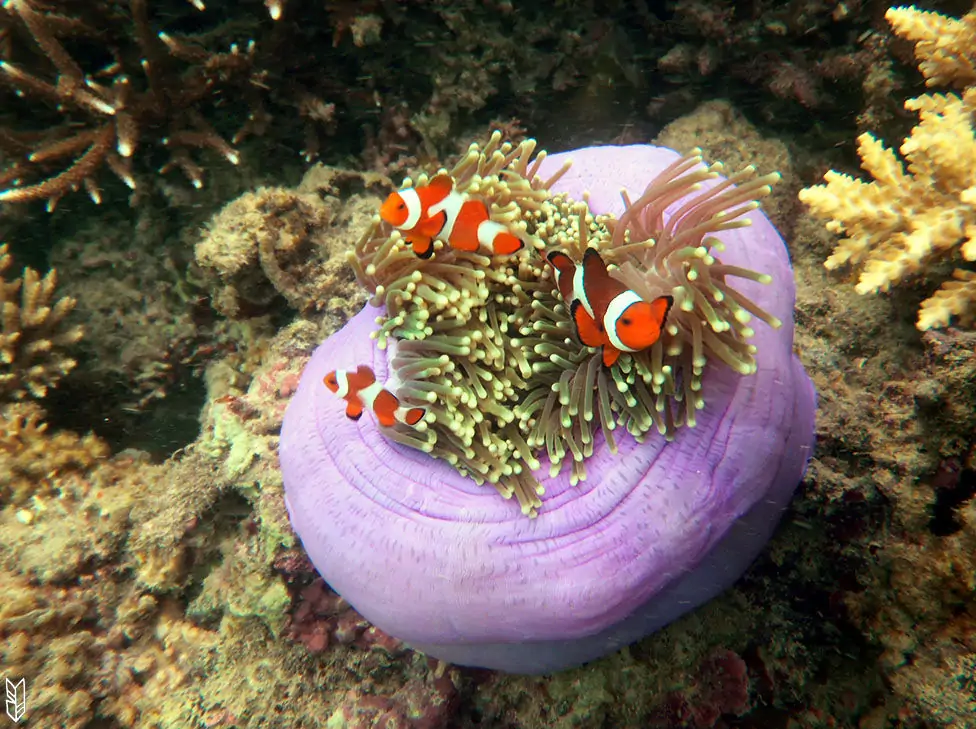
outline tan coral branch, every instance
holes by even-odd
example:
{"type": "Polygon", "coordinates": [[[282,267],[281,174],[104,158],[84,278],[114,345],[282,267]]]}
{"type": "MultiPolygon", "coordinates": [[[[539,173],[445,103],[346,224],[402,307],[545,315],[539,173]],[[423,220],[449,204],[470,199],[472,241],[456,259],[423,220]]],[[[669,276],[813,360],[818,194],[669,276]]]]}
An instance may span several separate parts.
{"type": "MultiPolygon", "coordinates": [[[[843,236],[824,264],[829,270],[848,265],[862,268],[856,291],[862,294],[887,290],[907,277],[928,272],[942,259],[976,260],[976,93],[976,9],[960,21],[910,7],[889,9],[887,16],[896,33],[916,42],[916,55],[929,85],[946,84],[967,87],[963,93],[932,93],[905,101],[905,108],[919,113],[919,122],[896,152],[868,132],[858,137],[858,150],[864,170],[874,178],[867,182],[832,170],[825,175],[825,184],[803,189],[799,196],[817,216],[825,219],[827,229],[843,236]]],[[[944,284],[934,296],[923,302],[917,323],[919,330],[947,326],[953,315],[972,323],[972,271],[960,267],[954,274],[955,281],[944,284]]]]}
{"type": "Polygon", "coordinates": [[[77,342],[84,334],[80,326],[64,327],[64,320],[77,303],[72,297],[53,298],[57,282],[56,272],[52,270],[43,277],[31,268],[25,269],[22,278],[7,282],[1,276],[11,263],[6,245],[0,245],[0,399],[24,400],[28,395],[40,398],[77,364],[74,360],[63,355],[61,350],[77,342]]]}

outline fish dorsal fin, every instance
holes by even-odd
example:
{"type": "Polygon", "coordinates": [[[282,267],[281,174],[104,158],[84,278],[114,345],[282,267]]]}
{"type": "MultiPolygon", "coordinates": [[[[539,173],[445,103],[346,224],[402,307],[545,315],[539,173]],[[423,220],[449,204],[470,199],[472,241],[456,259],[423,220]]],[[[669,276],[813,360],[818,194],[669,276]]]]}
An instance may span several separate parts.
{"type": "Polygon", "coordinates": [[[585,251],[583,259],[584,281],[593,282],[601,281],[608,278],[607,267],[599,253],[595,248],[589,247],[585,251]]]}
{"type": "Polygon", "coordinates": [[[349,373],[347,377],[349,384],[349,390],[354,393],[359,391],[372,384],[375,380],[375,376],[372,369],[369,366],[360,364],[354,373],[349,373]]]}
{"type": "Polygon", "coordinates": [[[593,248],[587,248],[582,262],[582,283],[590,308],[597,319],[601,321],[608,307],[615,297],[626,289],[624,285],[610,275],[605,262],[597,250],[593,248]]]}
{"type": "Polygon", "coordinates": [[[376,379],[372,370],[368,365],[360,364],[357,368],[357,375],[361,377],[370,379],[371,380],[376,379]]]}
{"type": "Polygon", "coordinates": [[[449,194],[454,189],[454,180],[448,173],[439,173],[427,183],[429,188],[441,192],[445,195],[449,194]]]}

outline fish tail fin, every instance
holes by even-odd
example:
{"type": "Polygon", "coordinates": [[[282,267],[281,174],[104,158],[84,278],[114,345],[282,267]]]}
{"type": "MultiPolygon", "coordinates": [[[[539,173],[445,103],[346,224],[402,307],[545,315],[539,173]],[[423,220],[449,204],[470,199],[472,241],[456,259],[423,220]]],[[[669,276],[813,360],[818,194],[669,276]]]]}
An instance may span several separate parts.
{"type": "Polygon", "coordinates": [[[513,235],[505,225],[485,218],[477,227],[477,238],[479,244],[491,249],[493,255],[510,255],[521,249],[524,244],[517,236],[513,235]]]}
{"type": "Polygon", "coordinates": [[[511,233],[506,231],[497,234],[492,242],[493,253],[496,255],[511,255],[522,249],[524,245],[523,241],[511,233]]]}
{"type": "Polygon", "coordinates": [[[425,414],[425,409],[416,407],[410,408],[401,406],[397,408],[395,414],[396,420],[411,426],[417,425],[423,418],[425,414]]]}

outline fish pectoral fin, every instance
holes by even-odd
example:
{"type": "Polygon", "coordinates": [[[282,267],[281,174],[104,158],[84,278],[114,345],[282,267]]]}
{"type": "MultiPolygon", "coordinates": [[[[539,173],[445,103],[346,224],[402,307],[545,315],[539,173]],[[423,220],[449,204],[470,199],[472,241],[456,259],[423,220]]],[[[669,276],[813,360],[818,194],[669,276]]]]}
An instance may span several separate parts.
{"type": "Polygon", "coordinates": [[[411,245],[413,251],[419,258],[427,259],[432,256],[434,248],[432,237],[416,235],[412,235],[407,238],[411,245]]]}
{"type": "Polygon", "coordinates": [[[610,367],[614,365],[622,352],[608,343],[604,345],[602,353],[603,363],[606,367],[610,367]]]}
{"type": "Polygon", "coordinates": [[[434,237],[440,232],[444,225],[446,220],[446,213],[440,212],[433,215],[430,215],[418,222],[414,229],[416,234],[426,237],[434,237]]]}
{"type": "Polygon", "coordinates": [[[363,403],[357,398],[352,398],[347,401],[346,416],[350,419],[355,420],[359,420],[363,412],[363,403]]]}
{"type": "Polygon", "coordinates": [[[590,347],[599,347],[607,342],[606,334],[599,328],[595,321],[584,308],[579,300],[575,300],[571,305],[571,314],[576,326],[579,337],[583,344],[590,347]]]}

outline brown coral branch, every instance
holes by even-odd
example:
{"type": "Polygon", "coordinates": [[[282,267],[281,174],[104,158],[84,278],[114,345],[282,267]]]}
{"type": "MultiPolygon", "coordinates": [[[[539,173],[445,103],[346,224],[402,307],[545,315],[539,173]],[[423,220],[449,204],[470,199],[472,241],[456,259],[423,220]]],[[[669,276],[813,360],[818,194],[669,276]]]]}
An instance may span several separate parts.
{"type": "Polygon", "coordinates": [[[57,68],[61,75],[75,80],[80,83],[84,81],[84,72],[56,39],[50,29],[51,19],[35,11],[28,0],[8,0],[5,7],[19,16],[45,54],[57,68]]]}
{"type": "Polygon", "coordinates": [[[7,76],[12,84],[23,93],[39,97],[50,102],[57,103],[60,99],[59,93],[56,87],[22,70],[16,66],[7,62],[0,61],[0,72],[7,76]]]}
{"type": "Polygon", "coordinates": [[[97,130],[86,130],[65,138],[55,140],[47,144],[38,147],[28,155],[29,161],[37,163],[51,161],[77,153],[93,144],[98,137],[97,130]]]}
{"type": "Polygon", "coordinates": [[[0,501],[18,503],[45,490],[44,486],[59,474],[72,471],[84,471],[109,455],[109,447],[92,433],[82,437],[68,431],[48,432],[48,425],[44,420],[44,413],[37,403],[13,403],[0,408],[0,501]]]}
{"type": "Polygon", "coordinates": [[[265,0],[265,5],[268,10],[270,15],[273,20],[279,20],[283,12],[286,0],[265,0]]]}
{"type": "Polygon", "coordinates": [[[75,189],[94,173],[102,164],[111,145],[114,135],[112,127],[107,125],[94,133],[94,139],[86,152],[67,169],[60,173],[39,183],[23,187],[16,187],[0,191],[0,202],[16,203],[39,199],[47,200],[47,211],[52,211],[60,198],[67,192],[75,189]]]}
{"type": "Polygon", "coordinates": [[[21,140],[13,130],[0,130],[0,143],[12,160],[6,169],[0,169],[0,201],[11,203],[46,200],[50,211],[65,193],[84,187],[96,203],[102,198],[94,177],[106,166],[131,188],[137,187],[130,161],[138,148],[151,141],[170,150],[171,162],[161,168],[162,173],[178,166],[197,188],[203,185],[203,167],[190,157],[190,150],[211,149],[233,163],[239,163],[239,153],[210,126],[197,109],[219,90],[218,85],[249,80],[254,58],[253,43],[243,51],[235,45],[226,53],[214,53],[187,40],[151,31],[146,0],[129,0],[133,31],[127,34],[135,39],[141,59],[139,66],[147,81],[145,89],[136,89],[124,67],[128,54],[113,51],[116,61],[89,76],[58,40],[58,34],[84,32],[86,24],[52,12],[33,0],[11,0],[3,5],[9,16],[19,21],[40,52],[59,71],[56,80],[44,79],[44,72],[0,60],[0,79],[15,88],[21,97],[55,106],[65,120],[30,140],[21,140]],[[76,156],[61,172],[48,173],[49,166],[76,156]],[[181,74],[174,71],[174,62],[190,64],[181,74]],[[43,179],[32,183],[29,178],[39,176],[43,179]]]}

